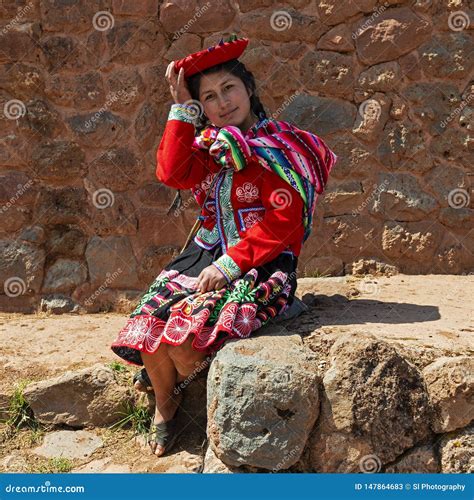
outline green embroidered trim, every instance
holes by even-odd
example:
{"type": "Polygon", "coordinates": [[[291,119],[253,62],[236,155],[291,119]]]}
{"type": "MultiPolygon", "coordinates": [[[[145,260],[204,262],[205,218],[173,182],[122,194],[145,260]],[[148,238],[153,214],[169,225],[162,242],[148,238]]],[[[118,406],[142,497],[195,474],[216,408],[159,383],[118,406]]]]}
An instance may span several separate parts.
{"type": "Polygon", "coordinates": [[[173,120],[173,119],[182,121],[188,123],[196,124],[198,118],[198,114],[196,113],[197,109],[192,106],[184,104],[172,104],[168,117],[168,120],[173,120]]]}
{"type": "Polygon", "coordinates": [[[219,233],[217,224],[215,224],[213,228],[209,230],[201,226],[197,232],[195,236],[196,241],[196,237],[203,241],[207,245],[211,247],[215,245],[219,240],[219,233]]]}
{"type": "Polygon", "coordinates": [[[214,262],[212,264],[220,270],[224,275],[229,283],[234,280],[238,278],[242,273],[239,267],[229,255],[225,254],[220,257],[214,262]]]}
{"type": "MultiPolygon", "coordinates": [[[[234,213],[231,201],[231,194],[233,174],[233,170],[225,171],[224,177],[219,189],[219,195],[220,205],[218,208],[221,216],[222,224],[227,241],[227,246],[230,247],[236,245],[240,240],[240,238],[234,217],[234,213]]],[[[216,222],[215,226],[210,230],[201,226],[197,232],[196,237],[203,241],[207,246],[212,247],[220,240],[220,236],[218,224],[216,222]]]]}
{"type": "Polygon", "coordinates": [[[234,217],[234,212],[231,201],[231,193],[234,170],[232,169],[227,171],[219,191],[221,210],[222,224],[227,241],[227,248],[235,245],[240,241],[240,237],[237,228],[234,217]]]}

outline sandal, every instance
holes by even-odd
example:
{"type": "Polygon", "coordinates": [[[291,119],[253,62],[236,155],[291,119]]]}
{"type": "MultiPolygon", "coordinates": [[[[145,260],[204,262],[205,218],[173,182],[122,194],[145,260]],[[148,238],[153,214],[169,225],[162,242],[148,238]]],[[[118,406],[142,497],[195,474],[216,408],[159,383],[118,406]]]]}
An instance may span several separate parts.
{"type": "Polygon", "coordinates": [[[138,382],[144,387],[146,392],[153,392],[153,389],[151,381],[145,368],[142,368],[140,371],[136,372],[133,378],[133,383],[134,385],[137,381],[138,382]]]}
{"type": "Polygon", "coordinates": [[[177,432],[177,423],[179,408],[178,407],[173,418],[171,420],[157,424],[153,423],[151,425],[147,439],[147,443],[149,444],[153,454],[155,454],[156,446],[153,450],[152,443],[159,445],[165,448],[164,452],[160,457],[165,455],[169,451],[171,450],[180,432],[177,432]]]}

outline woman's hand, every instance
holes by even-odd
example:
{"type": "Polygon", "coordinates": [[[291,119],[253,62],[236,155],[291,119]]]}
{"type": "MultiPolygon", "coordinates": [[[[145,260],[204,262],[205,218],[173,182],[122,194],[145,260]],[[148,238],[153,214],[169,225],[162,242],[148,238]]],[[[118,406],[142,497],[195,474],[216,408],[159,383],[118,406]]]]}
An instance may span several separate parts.
{"type": "Polygon", "coordinates": [[[210,265],[202,270],[199,276],[198,275],[197,286],[198,290],[202,293],[212,290],[217,290],[224,287],[227,283],[227,281],[223,274],[214,266],[210,265]]]}
{"type": "Polygon", "coordinates": [[[172,61],[168,66],[166,72],[166,77],[169,83],[170,87],[170,92],[176,104],[182,104],[188,101],[192,101],[192,97],[187,86],[184,76],[184,68],[181,68],[178,75],[175,74],[174,67],[175,61],[172,61]]]}

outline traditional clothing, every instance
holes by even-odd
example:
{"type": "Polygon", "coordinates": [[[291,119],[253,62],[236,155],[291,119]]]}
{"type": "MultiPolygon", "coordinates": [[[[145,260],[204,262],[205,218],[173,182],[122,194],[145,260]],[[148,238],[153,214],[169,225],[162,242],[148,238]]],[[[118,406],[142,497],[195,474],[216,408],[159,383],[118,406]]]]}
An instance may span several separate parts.
{"type": "Polygon", "coordinates": [[[195,130],[197,118],[192,105],[173,104],[157,153],[157,178],[166,185],[180,190],[190,189],[201,208],[200,219],[201,225],[188,246],[161,271],[132,314],[112,346],[115,353],[131,363],[142,365],[141,352],[154,353],[162,341],[173,346],[181,344],[192,334],[194,349],[211,354],[216,352],[228,338],[245,338],[273,318],[284,313],[293,302],[296,286],[296,267],[302,244],[309,237],[317,195],[322,193],[336,157],[323,141],[314,134],[300,130],[289,123],[266,118],[260,120],[245,133],[233,126],[204,128],[197,136],[195,130]],[[220,289],[201,293],[196,290],[197,276],[208,265],[214,265],[226,277],[227,285],[220,289]]]}

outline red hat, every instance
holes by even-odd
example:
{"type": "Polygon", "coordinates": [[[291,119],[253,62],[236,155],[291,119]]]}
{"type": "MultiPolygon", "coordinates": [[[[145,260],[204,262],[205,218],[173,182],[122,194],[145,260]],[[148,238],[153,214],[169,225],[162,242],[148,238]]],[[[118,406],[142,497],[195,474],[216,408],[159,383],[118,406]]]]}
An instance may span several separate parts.
{"type": "Polygon", "coordinates": [[[234,34],[225,42],[222,37],[217,45],[208,48],[189,55],[182,59],[175,61],[174,69],[177,74],[182,66],[184,69],[184,77],[187,78],[208,68],[232,59],[236,59],[243,53],[249,42],[248,38],[239,38],[234,34]]]}

